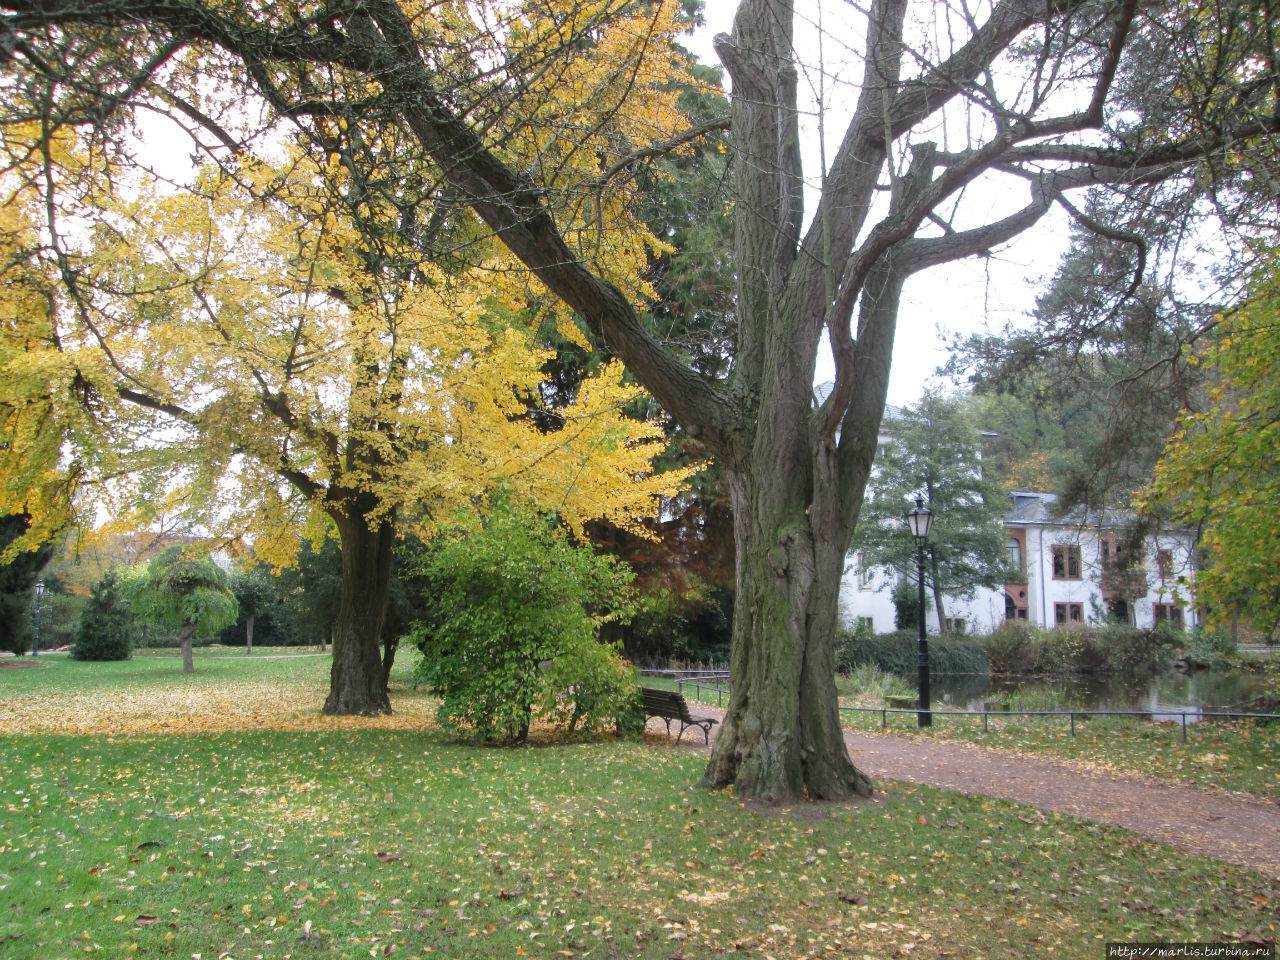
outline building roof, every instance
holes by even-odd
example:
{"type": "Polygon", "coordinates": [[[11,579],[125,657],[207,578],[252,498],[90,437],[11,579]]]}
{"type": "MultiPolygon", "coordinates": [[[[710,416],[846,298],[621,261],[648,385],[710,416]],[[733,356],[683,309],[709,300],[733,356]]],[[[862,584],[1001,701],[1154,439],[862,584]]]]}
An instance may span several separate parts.
{"type": "Polygon", "coordinates": [[[1122,509],[1088,509],[1082,505],[1060,514],[1057,509],[1058,495],[1049,493],[1016,490],[1007,494],[1012,507],[1003,520],[1007,523],[1040,524],[1111,529],[1119,529],[1131,526],[1138,517],[1133,511],[1122,509]]]}

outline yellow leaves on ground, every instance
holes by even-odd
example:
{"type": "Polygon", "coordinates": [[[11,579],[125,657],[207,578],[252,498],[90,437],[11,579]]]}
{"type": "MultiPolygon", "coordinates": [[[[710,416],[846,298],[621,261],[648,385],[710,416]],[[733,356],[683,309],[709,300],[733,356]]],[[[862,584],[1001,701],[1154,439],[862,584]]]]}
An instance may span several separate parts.
{"type": "Polygon", "coordinates": [[[304,668],[263,675],[260,666],[274,658],[263,656],[232,661],[225,659],[202,660],[197,650],[197,673],[183,676],[176,658],[133,660],[148,682],[123,686],[85,683],[71,689],[37,688],[38,693],[11,689],[0,700],[0,733],[65,734],[201,733],[228,730],[322,731],[372,729],[415,730],[433,726],[434,700],[414,691],[396,691],[394,714],[376,717],[324,716],[316,706],[322,699],[330,658],[321,654],[297,660],[304,668]]]}

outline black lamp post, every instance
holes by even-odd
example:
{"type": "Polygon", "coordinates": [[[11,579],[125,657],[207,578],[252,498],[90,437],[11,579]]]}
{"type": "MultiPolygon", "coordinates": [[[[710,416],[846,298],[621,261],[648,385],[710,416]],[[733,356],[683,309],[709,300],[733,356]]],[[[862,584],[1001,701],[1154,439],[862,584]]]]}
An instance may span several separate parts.
{"type": "Polygon", "coordinates": [[[45,586],[42,578],[37,580],[34,589],[33,627],[32,656],[38,656],[39,648],[39,635],[43,598],[45,586]]]}
{"type": "Polygon", "coordinates": [[[917,551],[918,583],[919,587],[918,600],[918,670],[919,700],[918,727],[932,726],[932,715],[930,709],[930,671],[925,618],[926,612],[925,585],[925,549],[933,517],[932,511],[923,505],[923,498],[916,498],[916,506],[906,513],[906,517],[917,551]]]}

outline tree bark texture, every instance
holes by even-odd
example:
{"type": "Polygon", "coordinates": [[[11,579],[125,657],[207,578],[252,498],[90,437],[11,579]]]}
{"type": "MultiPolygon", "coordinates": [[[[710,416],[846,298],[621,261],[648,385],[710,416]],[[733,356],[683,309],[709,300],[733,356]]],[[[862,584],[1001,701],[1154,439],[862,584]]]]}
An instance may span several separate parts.
{"type": "Polygon", "coordinates": [[[381,657],[380,642],[387,609],[392,570],[392,548],[394,541],[394,525],[389,521],[371,522],[366,514],[353,510],[334,515],[342,547],[342,592],[333,636],[330,692],[322,710],[327,714],[379,715],[392,712],[381,657]]]}
{"type": "Polygon", "coordinates": [[[940,579],[939,565],[936,553],[929,549],[929,562],[932,581],[932,590],[936,614],[938,618],[939,634],[946,634],[950,632],[948,627],[944,599],[940,579]]]}
{"type": "Polygon", "coordinates": [[[389,679],[398,649],[399,641],[399,636],[388,636],[383,639],[381,665],[382,673],[383,691],[389,696],[389,679]]]}
{"type": "Polygon", "coordinates": [[[187,674],[194,673],[193,650],[193,636],[195,628],[195,623],[188,621],[183,623],[179,635],[183,666],[182,673],[187,674]]]}
{"type": "Polygon", "coordinates": [[[843,568],[843,551],[834,537],[815,530],[810,522],[804,479],[792,465],[781,465],[768,475],[736,474],[731,477],[732,496],[738,521],[738,561],[730,703],[705,774],[707,784],[717,787],[733,784],[736,794],[773,803],[795,798],[832,799],[871,794],[871,782],[851,762],[838,720],[832,640],[837,612],[838,577],[828,575],[833,564],[843,568]]]}

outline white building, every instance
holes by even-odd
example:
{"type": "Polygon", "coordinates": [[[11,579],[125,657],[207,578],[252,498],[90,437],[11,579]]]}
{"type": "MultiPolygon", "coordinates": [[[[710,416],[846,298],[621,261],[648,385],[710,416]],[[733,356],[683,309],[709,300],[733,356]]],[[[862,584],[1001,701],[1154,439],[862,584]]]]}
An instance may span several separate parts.
{"type": "MultiPolygon", "coordinates": [[[[1016,491],[1010,494],[1010,509],[1004,520],[1009,568],[1016,571],[1001,590],[980,589],[971,600],[945,598],[944,605],[951,630],[986,634],[1010,618],[1049,628],[1079,624],[1099,624],[1115,618],[1145,629],[1165,620],[1187,628],[1196,626],[1196,612],[1186,587],[1194,571],[1194,539],[1188,532],[1176,531],[1148,535],[1141,542],[1142,556],[1134,563],[1125,562],[1131,514],[1119,512],[1086,515],[1082,510],[1055,518],[1052,507],[1057,498],[1051,494],[1016,491]]],[[[897,575],[887,568],[863,566],[856,554],[851,557],[841,586],[841,611],[845,622],[852,626],[862,621],[876,633],[894,630],[893,590],[897,575]]],[[[927,605],[927,626],[934,633],[939,628],[931,596],[927,605]]]]}

